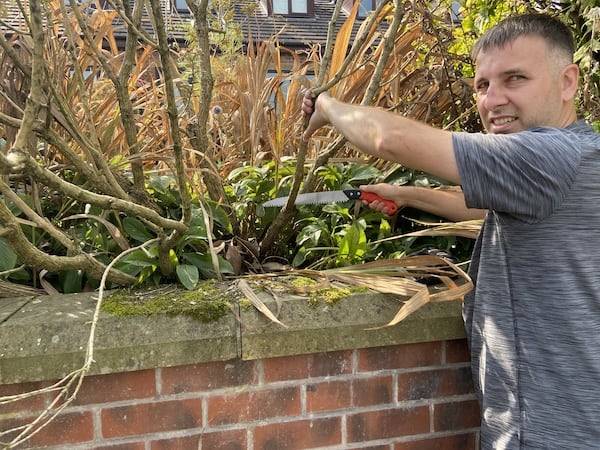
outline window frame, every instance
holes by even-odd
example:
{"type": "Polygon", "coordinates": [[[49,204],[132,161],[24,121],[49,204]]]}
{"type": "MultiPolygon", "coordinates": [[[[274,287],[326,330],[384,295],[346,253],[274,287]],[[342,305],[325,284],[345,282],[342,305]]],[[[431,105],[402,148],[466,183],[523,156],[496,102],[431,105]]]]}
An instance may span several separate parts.
{"type": "Polygon", "coordinates": [[[174,9],[178,12],[190,12],[189,8],[185,0],[171,0],[174,9]]]}
{"type": "Polygon", "coordinates": [[[268,14],[270,16],[298,17],[314,17],[314,0],[306,0],[307,12],[293,12],[293,4],[294,0],[267,0],[268,14]],[[283,2],[287,2],[287,13],[274,13],[274,3],[275,1],[283,2]]]}

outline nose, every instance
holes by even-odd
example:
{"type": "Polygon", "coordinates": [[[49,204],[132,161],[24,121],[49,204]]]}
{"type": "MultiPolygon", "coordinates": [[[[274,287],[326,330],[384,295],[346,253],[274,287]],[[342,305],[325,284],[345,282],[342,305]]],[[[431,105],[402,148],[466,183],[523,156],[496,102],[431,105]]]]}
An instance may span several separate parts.
{"type": "Polygon", "coordinates": [[[494,83],[490,83],[487,88],[481,100],[482,105],[487,111],[492,111],[508,103],[508,100],[505,89],[504,89],[499,85],[494,83]]]}

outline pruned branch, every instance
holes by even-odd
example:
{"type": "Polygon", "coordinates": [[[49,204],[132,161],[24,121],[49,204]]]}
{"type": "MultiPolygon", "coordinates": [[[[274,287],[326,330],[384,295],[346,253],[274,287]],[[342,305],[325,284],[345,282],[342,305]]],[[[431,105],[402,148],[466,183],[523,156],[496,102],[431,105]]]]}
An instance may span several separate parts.
{"type": "MultiPolygon", "coordinates": [[[[364,50],[364,46],[383,20],[382,14],[388,2],[381,2],[374,14],[369,17],[361,27],[349,52],[347,49],[350,43],[353,29],[358,12],[360,2],[355,2],[350,15],[345,22],[340,32],[336,34],[335,27],[344,1],[337,0],[335,9],[329,22],[328,35],[325,54],[319,69],[317,80],[311,91],[315,97],[337,85],[346,75],[351,64],[356,62],[357,55],[364,50]],[[327,75],[331,74],[328,81],[327,75]]],[[[326,157],[318,158],[313,165],[303,189],[301,187],[304,176],[304,167],[308,145],[307,141],[302,141],[297,153],[296,168],[288,202],[275,219],[267,231],[261,243],[261,248],[263,252],[270,248],[285,225],[289,223],[296,213],[294,202],[299,192],[311,191],[315,185],[314,169],[319,167],[328,160],[333,151],[327,153],[326,157]]],[[[394,41],[404,9],[396,8],[398,18],[387,31],[386,40],[394,41]]],[[[343,138],[338,138],[332,148],[336,151],[346,142],[343,138]]],[[[305,117],[302,127],[303,131],[307,127],[309,118],[305,117]]],[[[378,86],[379,80],[373,78],[371,83],[378,86]]],[[[384,66],[388,62],[384,55],[384,59],[380,64],[384,66]]],[[[390,56],[391,48],[386,55],[390,56]]]]}

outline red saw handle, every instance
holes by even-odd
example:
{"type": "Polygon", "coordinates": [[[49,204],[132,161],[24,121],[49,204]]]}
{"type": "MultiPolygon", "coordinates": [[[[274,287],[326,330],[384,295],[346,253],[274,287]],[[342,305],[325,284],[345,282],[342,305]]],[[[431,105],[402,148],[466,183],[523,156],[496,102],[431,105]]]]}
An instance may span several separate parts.
{"type": "Polygon", "coordinates": [[[360,200],[368,202],[379,201],[384,203],[387,210],[388,215],[394,215],[398,210],[398,206],[394,201],[386,199],[374,193],[361,191],[360,194],[360,200]]]}

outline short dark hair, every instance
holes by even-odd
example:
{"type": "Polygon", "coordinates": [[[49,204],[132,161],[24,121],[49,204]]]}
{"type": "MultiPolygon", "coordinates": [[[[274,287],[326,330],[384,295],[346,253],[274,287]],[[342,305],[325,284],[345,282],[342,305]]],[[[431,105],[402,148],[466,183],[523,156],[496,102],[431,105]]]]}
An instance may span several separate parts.
{"type": "Polygon", "coordinates": [[[545,14],[537,13],[530,13],[510,17],[501,21],[481,36],[474,45],[471,52],[471,57],[475,62],[480,52],[493,48],[501,48],[512,42],[519,37],[526,36],[539,36],[547,42],[550,48],[559,50],[572,61],[575,47],[573,36],[568,26],[557,18],[545,14]]]}

